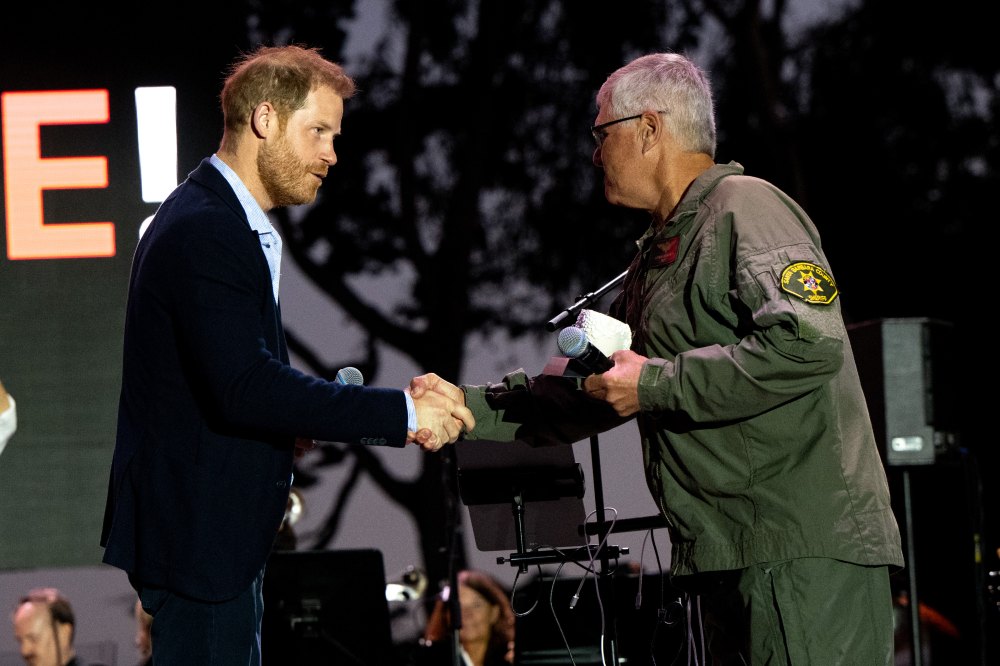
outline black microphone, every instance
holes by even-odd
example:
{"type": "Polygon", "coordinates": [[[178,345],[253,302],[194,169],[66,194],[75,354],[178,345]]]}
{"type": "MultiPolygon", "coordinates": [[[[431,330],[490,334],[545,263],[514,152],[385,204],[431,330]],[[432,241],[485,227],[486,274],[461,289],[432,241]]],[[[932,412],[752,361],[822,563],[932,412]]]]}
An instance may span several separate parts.
{"type": "Polygon", "coordinates": [[[349,366],[340,369],[336,375],[335,382],[339,384],[348,385],[364,385],[364,380],[361,371],[354,367],[349,366]]]}
{"type": "Polygon", "coordinates": [[[590,343],[584,330],[574,325],[561,330],[558,337],[558,347],[564,355],[577,361],[588,371],[595,374],[600,374],[612,368],[615,364],[602,352],[590,343]]]}

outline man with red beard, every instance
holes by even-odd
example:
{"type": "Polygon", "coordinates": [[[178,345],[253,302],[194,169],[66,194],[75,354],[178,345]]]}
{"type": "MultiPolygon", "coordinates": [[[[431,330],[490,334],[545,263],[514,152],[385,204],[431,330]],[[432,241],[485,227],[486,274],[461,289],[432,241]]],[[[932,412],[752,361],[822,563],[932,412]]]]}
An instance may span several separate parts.
{"type": "Polygon", "coordinates": [[[145,610],[152,615],[153,660],[162,664],[256,665],[261,661],[260,636],[264,566],[285,513],[295,456],[318,440],[400,447],[412,442],[431,452],[475,426],[468,408],[434,392],[413,399],[407,391],[342,384],[308,376],[290,366],[280,317],[279,294],[281,239],[266,215],[274,207],[311,203],[329,170],[337,161],[333,140],[340,134],[345,99],[353,95],[356,86],[341,67],[323,58],[315,48],[289,46],[260,48],[235,62],[220,93],[225,127],[219,150],[200,164],[162,204],[136,247],[126,312],[118,426],[102,538],[105,562],[127,572],[145,610]]]}

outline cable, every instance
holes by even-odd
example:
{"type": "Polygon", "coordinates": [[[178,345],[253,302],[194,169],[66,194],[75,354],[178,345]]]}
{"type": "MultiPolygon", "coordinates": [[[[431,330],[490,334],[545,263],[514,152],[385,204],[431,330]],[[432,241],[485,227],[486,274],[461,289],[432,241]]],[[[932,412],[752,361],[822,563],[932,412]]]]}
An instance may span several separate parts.
{"type": "Polygon", "coordinates": [[[687,662],[688,666],[691,666],[693,650],[693,644],[691,632],[690,611],[690,599],[686,592],[683,596],[684,600],[685,634],[686,644],[687,662]]]}
{"type": "MultiPolygon", "coordinates": [[[[570,609],[574,609],[579,599],[580,593],[588,575],[594,574],[593,578],[595,589],[595,594],[599,609],[600,625],[600,636],[599,647],[601,655],[602,665],[607,666],[604,645],[606,634],[605,612],[598,578],[596,574],[595,557],[596,553],[602,552],[607,547],[607,540],[612,532],[619,512],[613,507],[605,507],[603,511],[613,511],[613,516],[607,529],[596,549],[589,549],[589,558],[587,570],[570,602],[570,609]]],[[[600,509],[596,509],[587,514],[585,521],[589,520],[600,509]]],[[[585,545],[590,546],[589,539],[585,545]]]]}
{"type": "MultiPolygon", "coordinates": [[[[594,574],[594,579],[597,601],[600,611],[600,631],[599,648],[601,652],[602,665],[607,666],[604,648],[604,642],[606,630],[603,602],[601,598],[596,566],[595,553],[600,552],[606,547],[606,543],[618,514],[617,509],[610,507],[603,510],[613,512],[614,517],[611,522],[608,530],[600,542],[596,550],[590,548],[589,537],[584,541],[584,546],[588,548],[588,559],[586,565],[580,563],[558,547],[548,546],[540,547],[547,548],[560,555],[562,559],[557,568],[550,587],[549,602],[551,612],[572,664],[576,666],[571,647],[564,632],[555,608],[554,595],[556,583],[561,572],[567,563],[575,564],[584,570],[584,574],[569,604],[570,610],[574,609],[579,599],[582,588],[590,574],[594,574]]],[[[597,510],[588,513],[585,519],[585,523],[597,510]]],[[[617,569],[617,558],[613,571],[617,569]]]]}
{"type": "MultiPolygon", "coordinates": [[[[606,507],[603,511],[613,511],[613,517],[609,525],[596,550],[589,550],[589,556],[588,567],[570,602],[570,609],[574,609],[579,599],[583,586],[589,574],[594,573],[595,588],[598,590],[598,600],[600,596],[600,591],[597,582],[595,563],[595,554],[602,551],[606,546],[607,541],[612,531],[618,515],[617,509],[613,507],[606,507]]],[[[587,523],[591,516],[596,515],[598,508],[587,514],[583,523],[587,523]]],[[[589,546],[589,538],[585,545],[589,546]]],[[[602,609],[602,625],[603,623],[603,607],[602,609]]]]}
{"type": "MultiPolygon", "coordinates": [[[[517,617],[524,617],[530,614],[534,611],[538,604],[540,597],[536,597],[532,604],[527,610],[522,612],[517,610],[515,602],[515,595],[518,583],[521,573],[520,568],[518,568],[512,586],[510,600],[513,613],[517,617]]],[[[541,576],[541,566],[536,566],[538,571],[537,575],[541,576]]]]}
{"type": "Polygon", "coordinates": [[[965,481],[967,506],[969,507],[972,522],[974,578],[975,584],[975,596],[980,639],[979,644],[981,664],[986,664],[988,659],[988,628],[985,592],[988,588],[982,555],[982,541],[985,524],[985,518],[982,481],[977,458],[973,451],[962,446],[956,448],[959,455],[960,465],[965,481]]]}
{"type": "Polygon", "coordinates": [[[573,657],[573,653],[555,610],[554,597],[555,586],[560,572],[565,565],[565,562],[561,562],[557,568],[552,580],[550,587],[549,602],[551,612],[557,628],[559,632],[568,655],[572,666],[577,666],[573,657]]]}
{"type": "Polygon", "coordinates": [[[639,562],[639,570],[638,587],[635,602],[635,609],[640,610],[642,603],[642,588],[644,564],[644,553],[647,540],[652,534],[652,529],[648,529],[644,537],[640,551],[639,562]]]}
{"type": "Polygon", "coordinates": [[[644,553],[647,540],[651,541],[656,562],[659,579],[659,604],[656,615],[657,619],[654,625],[649,645],[650,660],[653,666],[657,666],[655,655],[656,638],[661,623],[669,626],[674,623],[670,619],[665,604],[665,588],[663,568],[652,527],[650,528],[644,537],[640,552],[638,589],[636,596],[635,606],[636,610],[641,609],[642,601],[644,565],[644,553]]]}
{"type": "Polygon", "coordinates": [[[701,604],[701,595],[698,595],[695,600],[697,612],[700,646],[700,653],[704,662],[707,663],[708,656],[706,651],[705,640],[704,622],[701,604]]]}

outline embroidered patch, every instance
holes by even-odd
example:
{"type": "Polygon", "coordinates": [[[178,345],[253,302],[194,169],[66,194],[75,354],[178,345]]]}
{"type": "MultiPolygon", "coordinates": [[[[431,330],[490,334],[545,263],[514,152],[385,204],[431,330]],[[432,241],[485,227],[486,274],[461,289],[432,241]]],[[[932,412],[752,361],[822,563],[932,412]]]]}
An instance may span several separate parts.
{"type": "Polygon", "coordinates": [[[676,261],[680,239],[679,235],[655,244],[654,255],[652,259],[651,266],[656,268],[660,268],[668,266],[676,261]]]}
{"type": "Polygon", "coordinates": [[[797,262],[785,268],[781,275],[781,286],[784,291],[810,303],[819,304],[831,304],[838,294],[837,288],[832,278],[824,269],[817,265],[809,262],[797,262]]]}

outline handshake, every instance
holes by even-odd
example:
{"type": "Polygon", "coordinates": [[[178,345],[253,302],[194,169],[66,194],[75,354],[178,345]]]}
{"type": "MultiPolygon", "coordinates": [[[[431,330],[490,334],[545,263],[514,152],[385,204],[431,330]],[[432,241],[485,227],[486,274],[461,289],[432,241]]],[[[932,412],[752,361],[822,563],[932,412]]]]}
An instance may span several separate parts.
{"type": "Polygon", "coordinates": [[[408,387],[404,389],[411,397],[415,406],[418,428],[417,432],[407,431],[407,443],[415,443],[425,451],[437,452],[444,444],[453,443],[465,432],[471,431],[475,426],[475,420],[471,411],[466,407],[464,391],[457,386],[444,380],[434,373],[429,373],[412,379],[408,387]]]}

